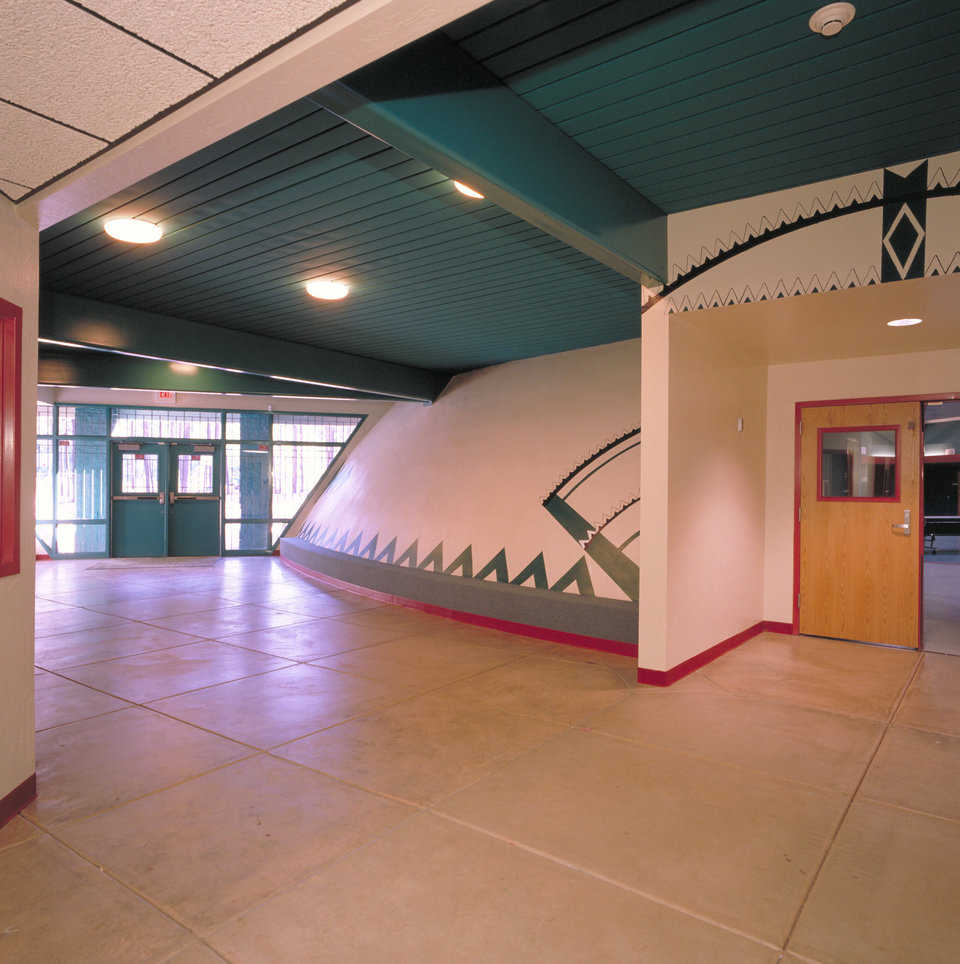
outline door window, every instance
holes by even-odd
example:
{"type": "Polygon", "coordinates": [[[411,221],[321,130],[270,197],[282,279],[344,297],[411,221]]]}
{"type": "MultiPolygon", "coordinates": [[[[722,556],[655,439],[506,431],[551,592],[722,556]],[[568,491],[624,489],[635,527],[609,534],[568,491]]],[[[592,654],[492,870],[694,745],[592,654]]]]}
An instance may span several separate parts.
{"type": "Polygon", "coordinates": [[[144,453],[122,452],[121,475],[121,486],[123,494],[158,494],[158,455],[154,453],[144,453]]]}
{"type": "Polygon", "coordinates": [[[820,477],[818,500],[874,500],[899,501],[897,461],[897,426],[882,426],[875,428],[838,428],[820,429],[819,461],[820,477]]]}
{"type": "Polygon", "coordinates": [[[214,491],[214,456],[210,454],[197,454],[178,454],[177,465],[177,494],[212,495],[214,491]]]}

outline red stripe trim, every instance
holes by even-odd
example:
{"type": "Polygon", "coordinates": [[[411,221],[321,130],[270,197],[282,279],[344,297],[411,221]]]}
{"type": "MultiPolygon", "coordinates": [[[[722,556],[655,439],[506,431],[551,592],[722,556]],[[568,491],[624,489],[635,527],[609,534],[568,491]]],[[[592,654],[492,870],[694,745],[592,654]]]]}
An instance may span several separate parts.
{"type": "Polygon", "coordinates": [[[49,554],[36,553],[36,561],[50,561],[51,558],[49,554]]]}
{"type": "Polygon", "coordinates": [[[692,657],[669,670],[661,671],[642,668],[638,668],[638,683],[663,687],[669,686],[674,683],[763,632],[792,633],[793,629],[790,623],[767,621],[760,621],[747,629],[724,640],[710,648],[692,657]]]}
{"type": "Polygon", "coordinates": [[[637,645],[615,640],[570,633],[554,629],[509,621],[487,616],[454,610],[419,601],[382,592],[354,584],[314,571],[281,556],[282,562],[311,580],[340,589],[346,590],[388,604],[401,606],[475,625],[553,642],[636,658],[638,651],[637,645]]]}
{"type": "Polygon", "coordinates": [[[37,777],[34,773],[0,800],[0,829],[22,810],[37,797],[37,777]]]}

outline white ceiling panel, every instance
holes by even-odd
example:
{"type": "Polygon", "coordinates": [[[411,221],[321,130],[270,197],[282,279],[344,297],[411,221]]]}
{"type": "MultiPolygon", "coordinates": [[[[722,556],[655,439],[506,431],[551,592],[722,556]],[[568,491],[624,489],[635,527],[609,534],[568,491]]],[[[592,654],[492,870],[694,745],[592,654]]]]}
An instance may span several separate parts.
{"type": "Polygon", "coordinates": [[[3,191],[11,199],[16,200],[28,192],[29,188],[25,186],[0,178],[0,191],[3,191]]]}
{"type": "Polygon", "coordinates": [[[0,154],[0,178],[31,187],[36,187],[104,147],[103,142],[4,103],[0,101],[0,129],[3,133],[4,147],[0,154]]]}
{"type": "MultiPolygon", "coordinates": [[[[62,0],[0,0],[0,53],[0,96],[106,139],[115,139],[209,82],[208,77],[62,0]]],[[[152,2],[143,6],[158,10],[161,4],[152,2]]]]}
{"type": "Polygon", "coordinates": [[[137,0],[85,0],[85,5],[124,27],[146,38],[203,69],[220,76],[330,11],[344,4],[345,0],[137,0]]]}

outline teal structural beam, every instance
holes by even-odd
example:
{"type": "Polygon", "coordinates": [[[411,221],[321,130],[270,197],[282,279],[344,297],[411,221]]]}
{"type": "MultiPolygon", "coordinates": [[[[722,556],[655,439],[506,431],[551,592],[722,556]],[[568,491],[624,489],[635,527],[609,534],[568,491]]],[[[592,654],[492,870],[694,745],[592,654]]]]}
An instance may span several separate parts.
{"type": "Polygon", "coordinates": [[[477,190],[498,205],[632,279],[651,286],[662,284],[667,276],[666,217],[663,211],[605,166],[441,33],[430,35],[311,95],[313,100],[372,135],[477,190]]]}
{"type": "Polygon", "coordinates": [[[93,349],[68,349],[41,343],[39,347],[38,370],[38,384],[106,388],[122,388],[143,390],[258,395],[294,395],[320,398],[391,401],[381,395],[278,381],[263,376],[229,372],[199,367],[193,373],[173,370],[168,362],[134,357],[93,349]]]}
{"type": "MultiPolygon", "coordinates": [[[[71,344],[238,370],[242,373],[300,379],[331,388],[366,393],[390,400],[434,401],[450,377],[445,374],[200,323],[65,294],[43,291],[40,298],[40,337],[71,344]]],[[[298,394],[303,386],[291,381],[289,394],[298,394]]]]}

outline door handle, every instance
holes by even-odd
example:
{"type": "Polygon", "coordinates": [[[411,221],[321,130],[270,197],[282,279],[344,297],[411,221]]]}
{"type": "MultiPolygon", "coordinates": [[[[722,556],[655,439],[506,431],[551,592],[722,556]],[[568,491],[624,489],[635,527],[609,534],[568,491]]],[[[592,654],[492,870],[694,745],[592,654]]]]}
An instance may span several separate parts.
{"type": "Polygon", "coordinates": [[[905,508],[904,513],[904,522],[901,524],[892,523],[891,527],[894,533],[910,536],[911,532],[911,510],[905,508]]]}

